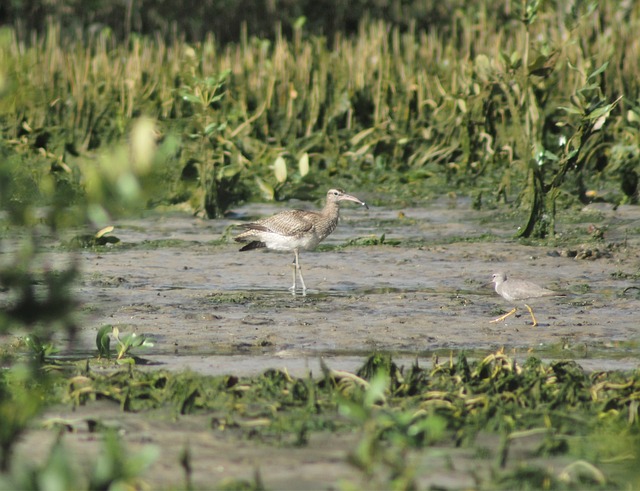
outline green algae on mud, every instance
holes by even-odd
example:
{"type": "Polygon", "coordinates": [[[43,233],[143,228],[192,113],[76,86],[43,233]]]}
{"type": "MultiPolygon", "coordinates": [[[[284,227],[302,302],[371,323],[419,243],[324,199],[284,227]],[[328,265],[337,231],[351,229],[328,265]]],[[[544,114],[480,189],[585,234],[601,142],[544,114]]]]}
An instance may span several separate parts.
{"type": "MultiPolygon", "coordinates": [[[[111,400],[112,406],[97,421],[121,420],[123,439],[131,445],[141,438],[160,449],[160,457],[140,479],[151,487],[164,489],[185,486],[179,460],[167,460],[163,453],[174,433],[163,436],[164,421],[173,421],[176,427],[187,425],[188,445],[195,489],[223,486],[225,473],[216,481],[206,469],[208,441],[218,441],[222,451],[212,460],[221,468],[233,466],[246,442],[263,452],[259,460],[234,475],[235,479],[257,470],[266,489],[282,487],[281,474],[291,465],[299,471],[289,487],[303,487],[305,471],[314,469],[314,442],[340,440],[342,447],[326,465],[341,465],[342,486],[394,487],[402,480],[405,490],[419,486],[492,489],[545,483],[544,488],[624,489],[640,480],[637,470],[626,465],[639,448],[637,399],[640,395],[639,372],[586,372],[571,360],[545,363],[533,357],[520,364],[500,351],[472,361],[464,354],[433,359],[430,368],[413,364],[406,368],[398,366],[388,354],[373,354],[357,372],[337,371],[324,364],[320,377],[295,377],[283,370],[270,369],[257,376],[206,376],[191,372],[110,368],[107,363],[78,365],[76,374],[57,376],[59,406],[41,419],[41,426],[63,429],[59,437],[71,446],[83,445],[83,426],[97,419],[83,415],[111,400]],[[434,470],[427,460],[449,454],[451,465],[434,470]],[[290,456],[285,464],[277,457],[283,452],[290,456]]],[[[315,475],[315,487],[333,487],[339,484],[329,474],[315,475]]],[[[97,437],[107,431],[111,423],[92,427],[97,437]]],[[[22,444],[37,445],[28,434],[22,444]]],[[[45,455],[48,449],[39,447],[34,454],[45,455]]],[[[28,450],[19,446],[18,455],[28,450]]]]}

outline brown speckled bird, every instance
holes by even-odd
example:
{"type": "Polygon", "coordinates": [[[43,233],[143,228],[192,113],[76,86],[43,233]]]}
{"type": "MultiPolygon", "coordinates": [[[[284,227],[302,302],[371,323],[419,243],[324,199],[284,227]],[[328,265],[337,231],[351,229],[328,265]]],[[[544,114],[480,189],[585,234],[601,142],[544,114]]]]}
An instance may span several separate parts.
{"type": "Polygon", "coordinates": [[[338,223],[339,215],[339,202],[344,201],[353,201],[367,208],[367,204],[355,197],[350,195],[339,189],[330,189],[327,193],[326,204],[321,211],[292,210],[284,211],[251,223],[239,225],[247,230],[236,236],[233,240],[247,244],[239,250],[246,251],[265,247],[269,249],[281,251],[293,251],[295,256],[293,275],[293,285],[290,289],[295,293],[297,286],[297,279],[296,272],[300,279],[302,291],[306,292],[306,288],[300,267],[299,250],[313,250],[317,245],[334,231],[338,223]]]}

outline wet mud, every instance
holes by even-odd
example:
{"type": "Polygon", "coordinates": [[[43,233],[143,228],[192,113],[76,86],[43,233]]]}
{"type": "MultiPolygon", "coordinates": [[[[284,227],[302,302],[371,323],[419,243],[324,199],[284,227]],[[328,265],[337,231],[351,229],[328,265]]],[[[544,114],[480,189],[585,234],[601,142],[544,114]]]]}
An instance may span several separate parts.
{"type": "MultiPolygon", "coordinates": [[[[352,359],[379,350],[399,356],[429,356],[449,350],[493,350],[501,347],[525,353],[558,354],[558,350],[601,359],[606,369],[607,358],[619,359],[638,338],[640,247],[637,231],[640,226],[638,207],[585,209],[586,220],[571,227],[587,229],[596,217],[607,231],[604,241],[559,247],[522,245],[513,240],[513,226],[464,207],[445,205],[427,210],[402,210],[401,220],[396,210],[365,210],[343,207],[341,226],[325,243],[325,250],[301,253],[301,262],[309,290],[305,294],[291,294],[293,254],[260,250],[239,253],[236,243],[220,240],[238,220],[203,221],[186,216],[156,217],[121,224],[114,232],[128,248],[115,246],[113,252],[83,252],[80,259],[84,276],[78,294],[87,308],[79,340],[80,349],[94,349],[96,329],[106,323],[152,337],[156,343],[143,357],[180,370],[188,366],[202,373],[225,373],[226,362],[234,373],[256,373],[268,366],[303,371],[319,357],[352,359]],[[503,271],[568,295],[530,301],[540,325],[534,328],[524,304],[512,305],[497,295],[489,282],[494,271],[503,271]],[[350,239],[378,238],[384,234],[386,242],[400,241],[398,245],[340,246],[350,239]],[[516,305],[518,313],[497,324],[490,321],[516,305]],[[490,232],[492,241],[480,240],[490,232]]],[[[247,217],[269,214],[278,209],[264,206],[247,209],[247,217]]]]}
{"type": "MultiPolygon", "coordinates": [[[[145,369],[191,370],[206,374],[254,375],[270,368],[285,369],[293,376],[320,375],[320,359],[333,369],[353,371],[374,351],[390,352],[398,363],[429,365],[434,356],[446,357],[463,349],[472,356],[484,356],[502,347],[522,363],[530,354],[545,359],[572,358],[589,370],[635,369],[638,365],[640,286],[640,212],[639,207],[590,205],[569,225],[557,224],[561,235],[582,234],[586,242],[569,246],[524,245],[514,240],[515,224],[491,211],[473,211],[468,203],[442,200],[430,208],[397,210],[343,206],[341,223],[318,251],[301,253],[301,262],[308,289],[305,295],[291,293],[293,254],[264,251],[243,252],[228,238],[235,223],[279,211],[278,206],[250,205],[226,220],[206,221],[186,215],[154,215],[117,224],[114,233],[122,242],[108,250],[80,252],[78,259],[83,273],[77,292],[83,304],[76,350],[93,353],[97,329],[106,323],[118,326],[121,332],[136,332],[155,339],[154,347],[135,353],[149,362],[145,369]],[[489,322],[513,307],[495,293],[488,281],[497,270],[568,294],[529,302],[540,324],[534,328],[524,305],[504,322],[489,322]],[[587,240],[594,227],[604,233],[602,241],[587,240]],[[356,245],[343,247],[348,240],[357,238],[356,245]]],[[[97,437],[82,429],[87,418],[103,417],[123,426],[123,435],[132,448],[150,443],[161,447],[163,454],[149,474],[151,483],[180,488],[184,481],[178,465],[178,453],[188,441],[195,459],[194,482],[200,488],[215,487],[230,477],[252,479],[257,468],[267,489],[334,489],[345,480],[362,485],[360,474],[346,463],[345,455],[357,441],[357,435],[314,435],[304,450],[281,444],[276,448],[201,431],[208,423],[191,416],[172,423],[161,417],[124,414],[118,408],[91,406],[75,414],[80,429],[67,438],[69,445],[86,456],[95,451],[97,437]]],[[[467,450],[435,448],[415,455],[420,487],[473,488],[474,474],[484,467],[467,450]],[[461,464],[438,466],[439,459],[461,464]]],[[[20,451],[39,438],[47,439],[42,431],[29,432],[20,451]]],[[[69,417],[68,410],[52,411],[46,417],[69,417]]]]}

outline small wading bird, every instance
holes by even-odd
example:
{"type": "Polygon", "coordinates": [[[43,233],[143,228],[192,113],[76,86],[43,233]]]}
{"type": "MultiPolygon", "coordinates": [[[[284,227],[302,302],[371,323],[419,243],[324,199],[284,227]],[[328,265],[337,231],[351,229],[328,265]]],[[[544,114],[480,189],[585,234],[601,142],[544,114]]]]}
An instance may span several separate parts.
{"type": "Polygon", "coordinates": [[[330,189],[327,193],[326,203],[322,211],[287,210],[254,222],[240,225],[245,231],[236,236],[233,240],[247,244],[239,250],[246,251],[265,247],[269,249],[281,251],[293,251],[295,256],[293,275],[293,285],[290,289],[295,293],[297,286],[297,275],[300,280],[302,291],[306,290],[299,259],[299,250],[313,250],[317,245],[334,231],[338,223],[339,215],[339,202],[344,201],[353,201],[368,209],[367,204],[355,197],[350,195],[339,189],[330,189]]]}
{"type": "MultiPolygon", "coordinates": [[[[492,282],[495,286],[495,291],[506,300],[510,302],[514,302],[543,297],[552,296],[564,296],[564,294],[548,289],[542,287],[528,281],[516,279],[508,279],[506,273],[499,272],[492,275],[492,282]]],[[[489,322],[493,323],[500,322],[516,312],[517,308],[514,307],[510,312],[495,319],[489,322]]],[[[537,321],[530,306],[526,303],[524,304],[531,316],[534,327],[538,325],[537,321]]]]}

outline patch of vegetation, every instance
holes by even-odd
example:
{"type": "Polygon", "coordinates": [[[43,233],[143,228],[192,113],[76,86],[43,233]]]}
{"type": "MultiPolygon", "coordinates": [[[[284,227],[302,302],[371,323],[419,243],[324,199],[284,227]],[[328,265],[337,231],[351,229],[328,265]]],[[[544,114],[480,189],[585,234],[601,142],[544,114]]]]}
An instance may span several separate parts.
{"type": "Polygon", "coordinates": [[[120,328],[109,325],[104,325],[98,331],[96,338],[96,345],[99,358],[111,358],[111,339],[113,338],[116,344],[117,362],[135,364],[135,357],[131,356],[131,351],[140,348],[153,346],[153,341],[142,334],[138,336],[135,332],[120,334],[120,328]]]}
{"type": "MultiPolygon", "coordinates": [[[[397,366],[388,355],[373,354],[357,373],[332,370],[324,365],[321,378],[292,378],[286,371],[270,370],[256,377],[204,376],[189,372],[146,371],[130,368],[105,375],[85,367],[70,375],[58,374],[56,385],[67,390],[54,392],[55,398],[73,406],[86,405],[101,399],[114,400],[125,411],[138,412],[164,408],[176,415],[205,414],[211,417],[211,430],[267,445],[306,446],[312,434],[318,432],[360,432],[359,442],[350,450],[349,462],[382,487],[393,486],[399,479],[413,486],[415,477],[407,455],[416,456],[435,445],[478,447],[494,470],[492,479],[481,483],[483,487],[520,486],[549,481],[551,487],[579,486],[583,489],[617,488],[638,479],[637,470],[629,468],[622,474],[617,473],[616,461],[635,452],[639,443],[637,398],[640,393],[640,379],[635,372],[585,372],[573,361],[544,362],[530,357],[522,366],[500,351],[475,361],[469,360],[464,354],[441,361],[435,357],[431,368],[422,368],[415,364],[407,369],[397,366]],[[562,456],[567,463],[558,472],[532,463],[525,468],[510,459],[510,449],[517,446],[520,439],[537,437],[531,456],[562,456]],[[483,446],[482,435],[499,435],[501,443],[496,447],[483,446]]],[[[11,391],[15,382],[3,375],[5,387],[11,391]]]]}
{"type": "Polygon", "coordinates": [[[318,246],[317,250],[341,250],[353,246],[376,246],[385,245],[394,246],[399,245],[402,241],[395,239],[387,239],[384,233],[379,236],[371,235],[349,239],[345,242],[341,244],[333,246],[334,245],[322,245],[318,246]]]}
{"type": "Polygon", "coordinates": [[[384,233],[378,237],[374,236],[364,237],[348,240],[347,245],[358,245],[362,246],[377,245],[381,245],[396,246],[401,244],[401,241],[398,239],[387,239],[384,233]]]}
{"type": "Polygon", "coordinates": [[[536,349],[535,355],[540,358],[561,359],[575,359],[579,358],[617,360],[628,358],[636,353],[639,347],[639,340],[623,341],[619,341],[604,343],[578,343],[570,338],[563,338],[560,343],[536,349]]]}
{"type": "Polygon", "coordinates": [[[244,304],[258,300],[259,300],[259,296],[255,294],[248,293],[242,292],[226,293],[220,292],[214,292],[206,295],[206,302],[214,304],[244,304]]]}
{"type": "Polygon", "coordinates": [[[610,277],[615,279],[626,280],[636,280],[640,279],[640,272],[631,272],[633,273],[618,270],[611,273],[610,272],[610,277]]]}
{"type": "Polygon", "coordinates": [[[133,489],[146,487],[146,481],[141,476],[157,458],[160,452],[157,447],[149,445],[134,453],[127,451],[114,430],[104,431],[104,439],[100,455],[93,462],[84,462],[90,466],[83,472],[78,472],[75,459],[65,447],[60,436],[56,441],[44,463],[36,466],[32,463],[22,462],[15,466],[11,475],[0,475],[0,486],[6,489],[39,489],[49,487],[53,489],[133,489]]]}
{"type": "MultiPolygon", "coordinates": [[[[556,211],[601,198],[620,203],[637,201],[637,137],[640,118],[634,95],[638,85],[632,60],[636,59],[638,12],[630,5],[618,8],[581,0],[566,11],[551,3],[527,0],[502,5],[495,16],[495,4],[462,1],[459,8],[438,9],[425,26],[420,17],[399,21],[395,14],[421,8],[408,4],[379,22],[365,15],[351,35],[327,39],[316,34],[308,17],[288,18],[289,31],[275,26],[269,38],[245,32],[240,38],[222,45],[210,34],[190,43],[177,38],[134,36],[121,43],[109,26],[71,35],[64,30],[65,18],[43,27],[31,38],[8,26],[0,34],[0,42],[6,54],[0,67],[1,90],[0,114],[4,120],[0,150],[10,164],[2,172],[16,184],[2,189],[2,205],[18,213],[25,200],[68,207],[73,213],[55,219],[70,222],[88,205],[95,221],[126,208],[118,197],[130,201],[139,186],[152,191],[145,196],[147,207],[185,203],[191,211],[211,217],[222,216],[230,206],[249,199],[319,198],[331,185],[383,193],[394,204],[410,204],[449,192],[472,196],[475,209],[513,204],[522,212],[521,237],[553,237],[556,211]],[[146,174],[138,181],[116,177],[130,166],[146,174]],[[619,98],[622,86],[627,100],[619,98]],[[431,49],[422,49],[427,38],[431,49]]],[[[366,1],[355,10],[380,8],[366,1]]]]}
{"type": "Polygon", "coordinates": [[[258,307],[277,310],[291,308],[297,308],[301,305],[316,304],[327,301],[328,299],[326,294],[321,292],[310,294],[303,296],[282,296],[281,292],[274,292],[215,292],[207,294],[204,298],[203,302],[208,304],[219,305],[243,305],[250,304],[255,307],[258,307]]]}

